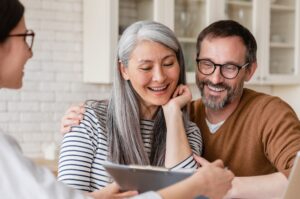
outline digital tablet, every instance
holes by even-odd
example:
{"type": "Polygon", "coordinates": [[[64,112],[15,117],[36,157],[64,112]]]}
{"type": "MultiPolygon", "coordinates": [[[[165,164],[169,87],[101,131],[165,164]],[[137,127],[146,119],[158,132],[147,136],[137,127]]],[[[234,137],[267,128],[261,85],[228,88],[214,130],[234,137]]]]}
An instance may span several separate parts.
{"type": "MultiPolygon", "coordinates": [[[[115,164],[110,162],[106,162],[102,164],[107,171],[119,185],[122,190],[136,190],[141,193],[148,191],[156,191],[180,181],[192,175],[195,170],[187,169],[182,169],[178,171],[171,171],[165,168],[159,167],[147,166],[125,165],[115,164]]],[[[207,199],[201,196],[196,199],[207,199]]]]}

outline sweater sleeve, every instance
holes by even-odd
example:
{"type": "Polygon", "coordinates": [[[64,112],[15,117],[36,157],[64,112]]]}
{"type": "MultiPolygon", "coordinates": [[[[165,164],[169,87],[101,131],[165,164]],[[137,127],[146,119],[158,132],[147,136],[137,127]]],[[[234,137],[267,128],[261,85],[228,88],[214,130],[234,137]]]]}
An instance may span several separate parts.
{"type": "Polygon", "coordinates": [[[260,126],[262,130],[262,140],[265,154],[271,163],[275,166],[278,171],[283,173],[287,178],[289,174],[293,165],[294,160],[298,151],[300,151],[300,122],[295,113],[290,106],[283,101],[278,98],[273,98],[270,102],[266,104],[262,111],[260,126]]]}
{"type": "Polygon", "coordinates": [[[87,107],[82,120],[79,125],[72,127],[69,133],[65,134],[63,141],[61,146],[59,159],[58,180],[63,182],[73,188],[85,191],[91,191],[91,174],[92,164],[95,155],[97,143],[96,133],[97,125],[97,120],[95,114],[93,110],[87,107]]]}

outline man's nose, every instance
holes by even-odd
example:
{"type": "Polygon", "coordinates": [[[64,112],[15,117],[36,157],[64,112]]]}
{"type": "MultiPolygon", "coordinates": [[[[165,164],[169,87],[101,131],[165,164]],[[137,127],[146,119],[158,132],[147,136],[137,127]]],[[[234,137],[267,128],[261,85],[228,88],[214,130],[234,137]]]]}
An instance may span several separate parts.
{"type": "Polygon", "coordinates": [[[217,66],[215,70],[210,76],[210,78],[209,76],[211,82],[215,84],[222,82],[224,79],[223,75],[221,73],[221,69],[218,65],[218,68],[217,66]]]}

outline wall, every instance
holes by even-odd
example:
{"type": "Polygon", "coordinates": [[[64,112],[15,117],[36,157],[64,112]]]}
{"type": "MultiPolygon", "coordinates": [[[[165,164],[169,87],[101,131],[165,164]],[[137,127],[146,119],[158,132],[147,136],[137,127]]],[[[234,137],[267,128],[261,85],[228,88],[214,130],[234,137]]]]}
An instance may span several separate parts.
{"type": "Polygon", "coordinates": [[[25,154],[31,156],[41,156],[42,148],[54,141],[59,145],[61,137],[59,130],[59,125],[60,119],[67,108],[72,104],[92,98],[107,98],[110,91],[110,86],[102,85],[82,84],[82,0],[23,0],[26,10],[25,16],[27,24],[27,28],[35,31],[36,35],[33,48],[34,54],[33,58],[29,61],[25,68],[24,85],[22,90],[11,90],[1,89],[0,108],[0,127],[6,132],[17,138],[25,154]]]}
{"type": "MultiPolygon", "coordinates": [[[[25,15],[27,22],[27,27],[34,30],[36,34],[33,50],[34,50],[34,56],[28,63],[25,70],[24,85],[22,90],[11,90],[1,89],[0,108],[0,126],[6,132],[17,138],[25,154],[29,156],[41,156],[43,147],[53,142],[59,145],[61,138],[59,131],[59,125],[61,117],[67,108],[72,104],[93,98],[94,99],[107,98],[111,88],[109,85],[100,85],[86,84],[82,83],[82,0],[23,0],[27,10],[25,15]]],[[[294,87],[253,87],[256,89],[280,96],[292,105],[300,117],[300,86],[294,87]]],[[[198,97],[199,93],[196,87],[192,86],[194,97],[198,97]]]]}

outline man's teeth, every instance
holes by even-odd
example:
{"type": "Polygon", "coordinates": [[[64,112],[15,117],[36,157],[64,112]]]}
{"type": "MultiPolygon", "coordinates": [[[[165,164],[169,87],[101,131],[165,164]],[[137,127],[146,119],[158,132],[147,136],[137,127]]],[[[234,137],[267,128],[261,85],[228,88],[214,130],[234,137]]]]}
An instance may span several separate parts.
{"type": "Polygon", "coordinates": [[[164,87],[151,87],[150,89],[155,91],[159,91],[163,90],[167,88],[167,86],[162,86],[164,87]]]}
{"type": "Polygon", "coordinates": [[[226,89],[223,87],[217,87],[210,85],[208,85],[208,88],[211,90],[218,92],[224,91],[226,89]]]}

